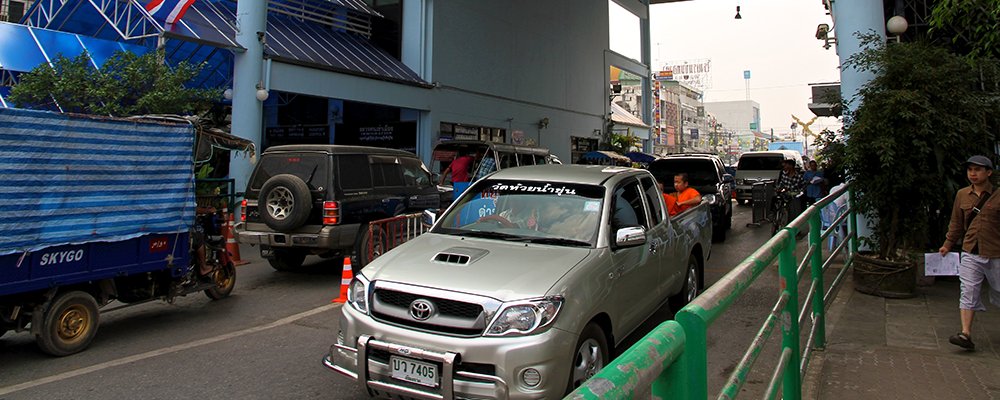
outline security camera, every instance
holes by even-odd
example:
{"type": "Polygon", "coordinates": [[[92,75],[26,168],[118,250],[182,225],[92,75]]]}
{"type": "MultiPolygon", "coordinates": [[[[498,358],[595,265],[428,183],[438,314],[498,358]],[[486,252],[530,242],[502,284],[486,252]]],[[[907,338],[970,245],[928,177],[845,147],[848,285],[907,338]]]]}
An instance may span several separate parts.
{"type": "Polygon", "coordinates": [[[829,32],[830,28],[828,24],[823,23],[817,26],[817,30],[815,35],[816,39],[821,40],[826,40],[828,37],[829,32]]]}

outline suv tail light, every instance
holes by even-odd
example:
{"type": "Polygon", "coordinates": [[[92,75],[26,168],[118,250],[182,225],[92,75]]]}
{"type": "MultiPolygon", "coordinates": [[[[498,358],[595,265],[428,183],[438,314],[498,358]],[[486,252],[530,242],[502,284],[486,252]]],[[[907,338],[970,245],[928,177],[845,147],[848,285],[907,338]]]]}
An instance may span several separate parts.
{"type": "Polygon", "coordinates": [[[340,207],[338,202],[334,201],[325,201],[323,204],[323,225],[335,225],[340,223],[340,207]]]}
{"type": "Polygon", "coordinates": [[[241,222],[246,222],[246,218],[247,200],[243,199],[241,203],[241,222]]]}

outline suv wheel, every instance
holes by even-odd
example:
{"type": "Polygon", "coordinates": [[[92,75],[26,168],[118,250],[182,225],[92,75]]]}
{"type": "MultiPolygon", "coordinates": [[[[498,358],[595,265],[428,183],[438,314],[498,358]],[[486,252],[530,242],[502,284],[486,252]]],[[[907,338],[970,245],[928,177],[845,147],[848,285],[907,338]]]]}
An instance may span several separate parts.
{"type": "Polygon", "coordinates": [[[361,269],[373,260],[386,252],[387,237],[384,231],[378,226],[368,225],[359,232],[359,238],[356,250],[357,258],[357,263],[354,273],[358,273],[361,269]],[[370,235],[367,227],[370,227],[370,235]]]}
{"type": "Polygon", "coordinates": [[[259,198],[262,219],[269,227],[278,231],[288,231],[300,227],[305,223],[311,212],[312,202],[310,190],[304,181],[295,175],[281,174],[270,178],[262,185],[259,198]]]}
{"type": "Polygon", "coordinates": [[[289,271],[301,267],[306,255],[304,251],[277,249],[272,250],[272,257],[268,257],[268,261],[273,268],[278,271],[289,271]]]}

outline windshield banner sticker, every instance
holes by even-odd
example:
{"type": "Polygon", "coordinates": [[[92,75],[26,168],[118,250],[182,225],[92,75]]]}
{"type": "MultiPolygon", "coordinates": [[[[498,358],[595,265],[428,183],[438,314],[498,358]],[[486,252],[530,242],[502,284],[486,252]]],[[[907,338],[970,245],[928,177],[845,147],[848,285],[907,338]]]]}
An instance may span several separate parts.
{"type": "Polygon", "coordinates": [[[548,183],[543,186],[535,185],[524,185],[523,183],[509,184],[497,183],[490,188],[494,191],[519,192],[532,193],[545,193],[556,194],[557,196],[568,195],[576,195],[576,190],[565,186],[555,187],[548,183]]]}

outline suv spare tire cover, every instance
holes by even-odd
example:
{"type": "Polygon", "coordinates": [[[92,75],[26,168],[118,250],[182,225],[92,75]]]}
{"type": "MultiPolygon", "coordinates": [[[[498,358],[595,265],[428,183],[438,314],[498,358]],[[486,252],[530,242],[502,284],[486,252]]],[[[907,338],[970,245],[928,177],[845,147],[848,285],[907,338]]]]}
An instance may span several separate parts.
{"type": "Polygon", "coordinates": [[[271,228],[278,231],[287,231],[295,229],[301,226],[305,223],[312,211],[312,200],[310,190],[304,181],[295,175],[281,174],[270,178],[262,185],[258,200],[258,208],[262,219],[271,228]]]}

